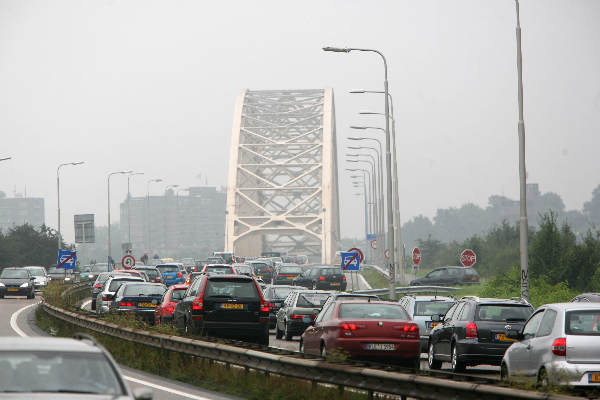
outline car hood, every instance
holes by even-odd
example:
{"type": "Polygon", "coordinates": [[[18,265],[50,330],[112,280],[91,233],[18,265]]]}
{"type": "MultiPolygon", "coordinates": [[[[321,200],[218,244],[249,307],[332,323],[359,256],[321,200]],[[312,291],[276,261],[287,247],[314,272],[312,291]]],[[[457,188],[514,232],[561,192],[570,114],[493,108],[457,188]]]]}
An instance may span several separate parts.
{"type": "Polygon", "coordinates": [[[10,285],[18,284],[22,284],[26,282],[29,282],[29,279],[19,278],[0,278],[0,282],[1,282],[5,284],[12,284],[10,285]]]}

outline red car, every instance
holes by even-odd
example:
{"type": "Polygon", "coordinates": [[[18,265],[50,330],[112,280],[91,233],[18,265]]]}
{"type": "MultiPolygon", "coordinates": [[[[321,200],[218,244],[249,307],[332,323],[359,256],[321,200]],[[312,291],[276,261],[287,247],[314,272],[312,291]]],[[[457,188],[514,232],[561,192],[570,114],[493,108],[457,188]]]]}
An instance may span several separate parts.
{"type": "Polygon", "coordinates": [[[418,325],[412,321],[402,306],[395,302],[375,301],[342,301],[331,302],[318,315],[313,324],[306,329],[301,338],[300,351],[309,354],[320,355],[325,358],[328,354],[335,350],[341,351],[351,358],[361,358],[387,362],[391,361],[398,362],[418,370],[420,363],[420,339],[418,325]]]}
{"type": "Polygon", "coordinates": [[[184,294],[188,287],[188,284],[177,284],[169,287],[163,296],[160,304],[155,309],[154,313],[155,325],[167,325],[172,324],[174,310],[177,304],[184,296],[184,294]]]}

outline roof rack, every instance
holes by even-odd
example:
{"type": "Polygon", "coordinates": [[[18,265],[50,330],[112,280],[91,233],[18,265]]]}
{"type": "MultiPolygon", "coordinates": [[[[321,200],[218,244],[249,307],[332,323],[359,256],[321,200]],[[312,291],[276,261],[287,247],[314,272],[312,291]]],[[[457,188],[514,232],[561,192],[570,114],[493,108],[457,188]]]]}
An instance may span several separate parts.
{"type": "Polygon", "coordinates": [[[83,333],[77,333],[73,334],[72,338],[78,340],[87,340],[91,342],[94,346],[98,346],[99,345],[95,338],[87,334],[83,333]]]}

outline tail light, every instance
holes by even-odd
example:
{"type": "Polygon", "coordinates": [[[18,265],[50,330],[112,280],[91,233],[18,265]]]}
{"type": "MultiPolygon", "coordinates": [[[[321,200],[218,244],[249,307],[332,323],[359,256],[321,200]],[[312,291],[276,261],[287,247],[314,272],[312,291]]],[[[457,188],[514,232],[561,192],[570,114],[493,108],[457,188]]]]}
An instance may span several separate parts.
{"type": "Polygon", "coordinates": [[[101,288],[102,286],[102,284],[98,284],[94,285],[94,288],[101,288]]]}
{"type": "Polygon", "coordinates": [[[202,298],[198,297],[192,303],[192,310],[194,310],[198,311],[203,310],[203,303],[202,298]]]}
{"type": "Polygon", "coordinates": [[[160,282],[160,277],[156,277],[155,280],[155,282],[160,282]]]}
{"type": "Polygon", "coordinates": [[[343,281],[346,281],[347,279],[345,275],[343,275],[342,278],[343,281]]]}
{"type": "Polygon", "coordinates": [[[176,274],[178,278],[182,277],[182,276],[181,272],[177,272],[177,274],[176,274]]]}
{"type": "Polygon", "coordinates": [[[347,331],[349,330],[353,331],[357,329],[357,326],[355,324],[351,323],[349,324],[345,323],[343,324],[342,325],[342,329],[347,331]]]}
{"type": "Polygon", "coordinates": [[[103,301],[110,301],[111,299],[109,295],[103,295],[102,298],[103,301]]]}
{"type": "Polygon", "coordinates": [[[552,353],[559,356],[566,356],[566,338],[562,337],[563,338],[558,338],[553,341],[552,346],[552,353]]]}
{"type": "Polygon", "coordinates": [[[319,276],[319,281],[325,281],[326,280],[325,276],[319,276]]]}
{"type": "Polygon", "coordinates": [[[267,312],[267,314],[270,310],[270,306],[271,308],[272,304],[267,302],[261,301],[260,306],[260,307],[259,311],[262,312],[267,312]]]}
{"type": "Polygon", "coordinates": [[[478,335],[477,326],[475,323],[467,323],[466,328],[466,338],[477,338],[478,335]]]}
{"type": "Polygon", "coordinates": [[[119,306],[122,307],[134,307],[134,303],[128,302],[120,302],[119,306]]]}
{"type": "Polygon", "coordinates": [[[164,309],[166,312],[173,313],[175,309],[175,307],[171,306],[166,306],[164,309]]]}
{"type": "Polygon", "coordinates": [[[266,272],[271,271],[273,270],[271,268],[267,268],[263,271],[268,271],[266,272]]]}
{"type": "Polygon", "coordinates": [[[294,319],[301,319],[305,316],[301,315],[293,314],[289,316],[291,317],[289,318],[294,319]]]}

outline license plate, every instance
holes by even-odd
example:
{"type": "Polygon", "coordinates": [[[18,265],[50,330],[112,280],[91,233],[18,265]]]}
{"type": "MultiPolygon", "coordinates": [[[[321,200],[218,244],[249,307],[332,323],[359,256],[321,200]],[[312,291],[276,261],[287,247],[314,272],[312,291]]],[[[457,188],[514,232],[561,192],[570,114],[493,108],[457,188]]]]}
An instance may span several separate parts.
{"type": "Polygon", "coordinates": [[[590,373],[588,376],[588,382],[591,383],[600,383],[600,373],[590,373]]]}
{"type": "Polygon", "coordinates": [[[20,290],[17,288],[8,288],[7,291],[12,292],[17,292],[20,290]]]}
{"type": "Polygon", "coordinates": [[[365,346],[366,350],[385,351],[394,351],[395,349],[395,345],[393,344],[386,344],[377,343],[373,344],[366,344],[365,346]]]}
{"type": "Polygon", "coordinates": [[[495,337],[496,341],[511,342],[513,342],[517,340],[515,339],[507,337],[505,334],[496,334],[495,337]]]}
{"type": "Polygon", "coordinates": [[[221,305],[221,309],[234,310],[242,310],[244,309],[244,305],[243,304],[227,303],[222,303],[221,305]]]}
{"type": "Polygon", "coordinates": [[[158,306],[157,305],[152,303],[144,302],[140,302],[139,304],[138,302],[138,307],[150,308],[154,308],[158,306]]]}
{"type": "Polygon", "coordinates": [[[331,286],[340,286],[340,283],[338,282],[333,282],[335,283],[331,283],[331,286]]]}
{"type": "Polygon", "coordinates": [[[439,324],[439,322],[429,321],[428,322],[427,320],[426,325],[428,329],[432,329],[439,324]]]}

